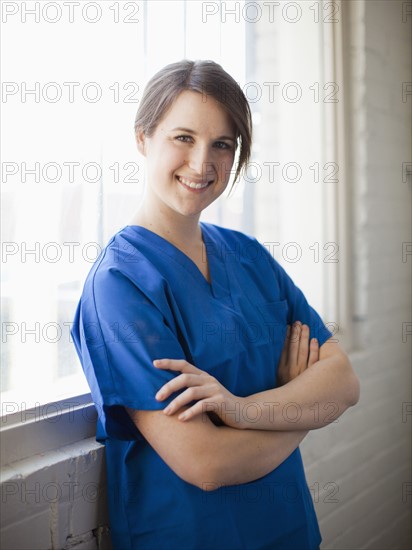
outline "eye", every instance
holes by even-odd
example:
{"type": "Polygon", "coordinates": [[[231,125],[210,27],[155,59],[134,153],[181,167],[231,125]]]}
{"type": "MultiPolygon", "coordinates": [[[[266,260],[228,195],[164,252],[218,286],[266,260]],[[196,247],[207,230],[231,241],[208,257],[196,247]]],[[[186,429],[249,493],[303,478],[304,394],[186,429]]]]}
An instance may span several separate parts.
{"type": "Polygon", "coordinates": [[[182,142],[187,142],[192,139],[192,137],[188,135],[178,135],[180,136],[176,136],[175,140],[176,139],[182,142]]]}
{"type": "Polygon", "coordinates": [[[229,144],[225,142],[221,141],[217,141],[216,143],[215,141],[215,146],[219,149],[228,150],[232,149],[232,146],[229,144]]]}

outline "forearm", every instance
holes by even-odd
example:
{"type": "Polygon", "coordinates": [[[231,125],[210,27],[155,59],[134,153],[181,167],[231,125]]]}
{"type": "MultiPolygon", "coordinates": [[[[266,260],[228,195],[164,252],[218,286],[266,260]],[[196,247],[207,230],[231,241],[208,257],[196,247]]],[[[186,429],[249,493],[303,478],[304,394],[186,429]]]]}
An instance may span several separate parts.
{"type": "Polygon", "coordinates": [[[348,408],[357,402],[359,394],[358,381],[351,368],[351,364],[340,357],[331,356],[320,360],[288,383],[283,386],[251,395],[240,400],[239,415],[239,428],[259,430],[310,430],[320,428],[336,420],[348,408]]]}
{"type": "MultiPolygon", "coordinates": [[[[227,426],[215,426],[207,414],[199,415],[184,423],[177,419],[179,411],[170,416],[166,415],[160,410],[137,410],[126,407],[127,411],[137,428],[151,447],[171,469],[180,478],[206,491],[216,490],[222,485],[235,485],[256,480],[275,469],[297,448],[307,432],[302,431],[288,432],[276,432],[257,430],[241,430],[227,426]]],[[[188,410],[186,405],[182,410],[188,410]]]]}
{"type": "Polygon", "coordinates": [[[280,432],[256,430],[240,430],[226,426],[218,427],[213,443],[213,449],[210,467],[210,478],[206,480],[203,489],[208,490],[213,490],[223,485],[235,485],[253,481],[271,472],[283,462],[295,450],[306,435],[307,431],[280,432]]]}

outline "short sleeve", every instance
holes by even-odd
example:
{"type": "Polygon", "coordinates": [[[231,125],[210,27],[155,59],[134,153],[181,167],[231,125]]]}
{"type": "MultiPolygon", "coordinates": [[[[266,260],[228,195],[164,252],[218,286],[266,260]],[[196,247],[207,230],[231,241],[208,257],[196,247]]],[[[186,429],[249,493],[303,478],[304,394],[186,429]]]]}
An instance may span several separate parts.
{"type": "Polygon", "coordinates": [[[314,308],[310,306],[302,291],[298,288],[282,266],[273,258],[267,249],[259,243],[263,254],[275,276],[279,288],[280,300],[286,300],[288,306],[287,323],[290,325],[298,320],[310,327],[310,338],[317,338],[320,346],[324,344],[332,335],[319,315],[314,308]]]}
{"type": "Polygon", "coordinates": [[[175,392],[167,399],[160,402],[155,399],[156,392],[168,381],[181,373],[160,369],[153,366],[153,360],[159,358],[187,359],[184,348],[179,340],[176,327],[171,324],[171,315],[164,315],[154,303],[129,279],[119,271],[114,269],[105,269],[96,272],[86,285],[76,313],[75,321],[72,330],[72,335],[99,414],[100,441],[109,436],[121,439],[140,439],[142,436],[124,409],[124,405],[133,409],[154,410],[163,409],[180,392],[175,392]]]}

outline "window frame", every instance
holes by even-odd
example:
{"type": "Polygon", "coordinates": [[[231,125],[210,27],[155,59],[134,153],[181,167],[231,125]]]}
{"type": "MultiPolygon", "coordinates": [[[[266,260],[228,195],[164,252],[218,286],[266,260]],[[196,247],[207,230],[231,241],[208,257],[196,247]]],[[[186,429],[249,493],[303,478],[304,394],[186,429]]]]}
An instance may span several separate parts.
{"type": "MultiPolygon", "coordinates": [[[[26,408],[24,402],[8,401],[10,395],[6,392],[0,395],[0,400],[4,414],[0,414],[0,437],[1,443],[0,468],[11,466],[15,463],[42,453],[55,450],[68,445],[96,436],[97,411],[90,392],[54,400],[26,408]],[[6,410],[11,404],[12,412],[6,410]]],[[[148,75],[148,30],[150,8],[148,0],[141,0],[143,18],[144,38],[143,43],[144,65],[144,76],[148,75]]],[[[183,13],[183,50],[185,59],[187,55],[187,4],[188,0],[180,0],[183,13]]],[[[105,239],[104,235],[105,229],[103,225],[99,224],[96,239],[103,249],[105,239]]],[[[99,184],[100,188],[99,195],[100,205],[99,216],[103,217],[103,209],[102,180],[99,184]]],[[[100,151],[100,165],[104,167],[104,154],[101,146],[100,151]]],[[[219,28],[219,51],[221,48],[221,22],[219,28]]]]}
{"type": "Polygon", "coordinates": [[[22,409],[1,417],[0,435],[1,443],[1,453],[0,464],[1,468],[42,453],[54,450],[59,448],[91,437],[95,437],[96,433],[97,412],[92,400],[90,392],[70,398],[54,401],[28,409],[22,409]]]}
{"type": "MultiPolygon", "coordinates": [[[[348,77],[347,70],[345,63],[343,41],[345,37],[345,32],[348,28],[347,12],[343,0],[336,0],[339,6],[340,24],[322,24],[324,82],[328,81],[340,83],[341,87],[338,102],[333,104],[331,111],[323,120],[323,152],[326,158],[332,158],[339,168],[339,180],[337,185],[332,187],[324,186],[324,204],[327,212],[330,207],[332,214],[325,221],[328,232],[333,234],[335,242],[339,245],[339,259],[336,270],[332,274],[325,269],[325,274],[328,287],[327,299],[329,303],[328,314],[336,324],[337,328],[336,339],[347,352],[352,352],[354,348],[352,316],[353,308],[353,298],[352,287],[348,284],[352,277],[352,262],[349,251],[351,241],[350,234],[349,203],[349,187],[348,178],[350,173],[348,162],[349,139],[348,116],[346,105],[344,84],[348,77]]],[[[324,5],[326,0],[321,0],[324,5]]]]}

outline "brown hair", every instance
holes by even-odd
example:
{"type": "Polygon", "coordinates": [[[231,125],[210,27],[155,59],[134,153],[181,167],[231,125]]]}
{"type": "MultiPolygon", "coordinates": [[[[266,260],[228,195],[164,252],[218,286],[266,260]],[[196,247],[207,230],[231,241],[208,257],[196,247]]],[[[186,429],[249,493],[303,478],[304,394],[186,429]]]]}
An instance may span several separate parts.
{"type": "Polygon", "coordinates": [[[152,136],[158,124],[181,92],[188,90],[202,93],[206,100],[207,96],[211,96],[221,104],[230,117],[235,127],[236,137],[236,148],[240,140],[239,159],[232,188],[239,176],[243,167],[247,165],[251,154],[252,132],[252,120],[250,108],[246,97],[237,82],[216,62],[209,60],[201,60],[191,61],[187,59],[167,65],[154,75],[146,85],[136,116],[134,126],[135,132],[139,129],[143,131],[148,138],[152,136]]]}

